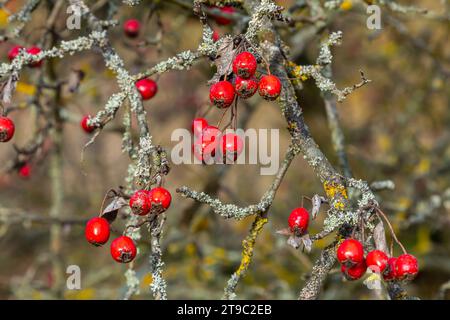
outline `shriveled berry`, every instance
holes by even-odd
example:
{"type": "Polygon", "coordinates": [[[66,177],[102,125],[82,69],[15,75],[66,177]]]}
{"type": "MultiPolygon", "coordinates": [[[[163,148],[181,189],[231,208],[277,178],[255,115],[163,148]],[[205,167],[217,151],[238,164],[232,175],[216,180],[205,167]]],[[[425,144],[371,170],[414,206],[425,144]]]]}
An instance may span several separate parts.
{"type": "Polygon", "coordinates": [[[80,124],[82,128],[86,133],[90,133],[94,131],[95,130],[95,126],[89,125],[88,122],[91,117],[90,115],[85,115],[80,122],[80,124]]]}
{"type": "Polygon", "coordinates": [[[276,99],[280,95],[281,91],[282,84],[278,77],[277,77],[273,75],[266,75],[260,78],[258,89],[260,96],[267,100],[271,101],[276,99]]]}
{"type": "Polygon", "coordinates": [[[358,240],[349,238],[343,241],[339,246],[337,250],[337,258],[340,262],[344,264],[355,265],[363,261],[364,259],[364,252],[362,244],[358,240]]]}
{"type": "Polygon", "coordinates": [[[16,45],[9,50],[8,55],[8,59],[11,61],[20,54],[20,50],[25,49],[25,48],[19,45],[16,45]]]}
{"type": "Polygon", "coordinates": [[[228,81],[219,81],[211,86],[210,91],[210,100],[212,104],[219,108],[227,108],[233,103],[235,95],[235,91],[233,85],[228,81]]]}
{"type": "Polygon", "coordinates": [[[114,260],[120,263],[128,263],[132,261],[135,257],[137,252],[136,246],[134,242],[130,237],[124,236],[120,236],[112,241],[110,248],[111,255],[114,260]]]}
{"type": "Polygon", "coordinates": [[[245,51],[238,54],[233,61],[233,66],[232,64],[233,71],[236,75],[242,78],[246,79],[251,77],[255,74],[257,67],[257,61],[254,55],[247,51],[245,51]]]}
{"type": "Polygon", "coordinates": [[[383,274],[382,273],[385,271],[388,264],[388,257],[383,251],[379,250],[373,250],[368,253],[366,257],[366,265],[374,272],[383,274]]]}
{"type": "Polygon", "coordinates": [[[148,193],[149,199],[152,205],[160,205],[164,210],[168,209],[171,203],[171,196],[170,192],[166,189],[162,187],[158,187],[151,189],[148,193]]]}
{"type": "Polygon", "coordinates": [[[133,38],[137,37],[139,34],[141,26],[140,22],[136,19],[130,19],[126,21],[125,20],[123,27],[125,33],[128,37],[133,38]]]}
{"type": "Polygon", "coordinates": [[[385,281],[389,281],[394,280],[397,278],[396,273],[396,265],[397,259],[396,257],[392,257],[388,259],[387,266],[383,274],[383,277],[385,281]]]}
{"type": "Polygon", "coordinates": [[[297,235],[303,235],[307,231],[309,223],[309,213],[305,208],[301,207],[300,207],[291,211],[291,212],[288,219],[288,224],[291,231],[297,235]]]}
{"type": "Polygon", "coordinates": [[[398,257],[396,262],[395,265],[395,274],[397,279],[402,280],[410,280],[414,279],[417,275],[419,271],[418,262],[416,258],[413,255],[409,254],[403,254],[398,257]]]}
{"type": "Polygon", "coordinates": [[[94,217],[87,222],[85,229],[85,236],[88,242],[94,245],[99,246],[104,244],[108,241],[110,234],[110,226],[108,221],[104,218],[98,217],[94,217]]]}
{"type": "Polygon", "coordinates": [[[137,215],[142,215],[140,216],[146,215],[150,212],[151,208],[151,203],[148,194],[149,193],[145,190],[139,190],[134,193],[130,199],[129,204],[130,207],[133,213],[137,215]]]}
{"type": "Polygon", "coordinates": [[[208,126],[208,123],[206,119],[202,118],[195,118],[192,122],[191,129],[192,133],[197,137],[199,137],[202,133],[204,129],[208,126]]]}
{"type": "Polygon", "coordinates": [[[12,139],[13,135],[14,137],[15,127],[14,123],[10,118],[6,117],[0,117],[0,142],[7,142],[12,139]]]}
{"type": "Polygon", "coordinates": [[[238,157],[241,153],[243,149],[243,145],[244,145],[242,138],[238,135],[233,133],[228,133],[226,134],[221,136],[220,140],[221,151],[224,158],[224,160],[229,159],[233,161],[236,161],[238,157]]]}
{"type": "MultiPolygon", "coordinates": [[[[36,55],[40,54],[42,50],[38,47],[34,46],[28,49],[27,48],[27,53],[31,54],[32,55],[36,55]]],[[[39,67],[43,64],[43,60],[39,60],[30,63],[29,66],[35,68],[35,67],[39,67]]]]}
{"type": "Polygon", "coordinates": [[[157,84],[154,80],[147,78],[143,78],[145,79],[138,80],[135,84],[143,100],[148,100],[155,96],[158,90],[157,84]]]}
{"type": "Polygon", "coordinates": [[[361,278],[365,273],[367,269],[367,267],[364,260],[363,261],[353,266],[349,267],[344,264],[341,267],[341,271],[345,276],[348,280],[356,280],[361,278]]]}
{"type": "Polygon", "coordinates": [[[258,83],[256,79],[252,77],[252,78],[245,79],[238,76],[235,81],[235,88],[236,94],[240,97],[244,99],[246,99],[254,95],[254,94],[258,88],[258,83]]]}

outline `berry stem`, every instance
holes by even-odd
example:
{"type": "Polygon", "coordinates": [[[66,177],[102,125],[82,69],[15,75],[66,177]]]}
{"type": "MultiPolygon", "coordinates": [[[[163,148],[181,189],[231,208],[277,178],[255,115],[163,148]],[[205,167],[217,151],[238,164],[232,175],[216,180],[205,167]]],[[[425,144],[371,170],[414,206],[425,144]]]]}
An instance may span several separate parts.
{"type": "Polygon", "coordinates": [[[396,236],[392,226],[387,217],[381,209],[377,208],[375,208],[376,212],[383,217],[387,224],[390,230],[392,236],[395,241],[401,248],[404,254],[408,253],[407,252],[405,248],[401,243],[396,236]]]}

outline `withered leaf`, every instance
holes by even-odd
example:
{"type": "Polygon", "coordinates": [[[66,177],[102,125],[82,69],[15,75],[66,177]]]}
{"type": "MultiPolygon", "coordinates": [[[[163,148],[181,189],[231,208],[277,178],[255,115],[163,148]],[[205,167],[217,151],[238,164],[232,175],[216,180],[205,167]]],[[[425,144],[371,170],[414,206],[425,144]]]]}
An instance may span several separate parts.
{"type": "Polygon", "coordinates": [[[217,54],[213,62],[217,69],[217,71],[209,82],[209,84],[213,84],[221,80],[220,78],[231,73],[232,71],[232,63],[235,56],[237,52],[237,48],[234,47],[233,37],[224,37],[217,51],[217,54]]]}
{"type": "Polygon", "coordinates": [[[292,233],[289,228],[283,228],[285,229],[277,230],[276,233],[278,234],[286,236],[290,236],[292,233]]]}
{"type": "Polygon", "coordinates": [[[117,216],[119,209],[128,204],[128,203],[123,197],[119,196],[114,196],[113,199],[103,211],[101,215],[103,218],[107,219],[109,223],[112,223],[117,217],[117,216]]]}
{"type": "Polygon", "coordinates": [[[1,99],[4,104],[10,104],[12,99],[12,96],[16,88],[17,80],[18,82],[18,77],[16,73],[13,73],[6,81],[2,86],[1,91],[1,99]]]}
{"type": "Polygon", "coordinates": [[[72,93],[77,92],[81,82],[85,76],[85,73],[81,70],[72,69],[72,70],[69,76],[68,83],[67,81],[68,86],[68,90],[72,93]]]}
{"type": "Polygon", "coordinates": [[[326,198],[322,197],[322,196],[315,194],[312,198],[311,200],[312,204],[312,208],[311,212],[313,219],[315,219],[320,210],[320,208],[322,204],[327,202],[326,198]]]}

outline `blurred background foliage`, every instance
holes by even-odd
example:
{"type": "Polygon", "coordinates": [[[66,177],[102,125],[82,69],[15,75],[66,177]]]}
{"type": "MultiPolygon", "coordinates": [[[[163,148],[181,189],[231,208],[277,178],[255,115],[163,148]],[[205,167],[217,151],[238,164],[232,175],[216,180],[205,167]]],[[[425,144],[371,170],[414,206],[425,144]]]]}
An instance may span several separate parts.
{"type": "MultiPolygon", "coordinates": [[[[370,182],[389,179],[395,182],[395,190],[378,192],[383,210],[388,214],[399,237],[408,250],[418,257],[421,271],[417,279],[407,286],[409,293],[426,299],[449,298],[445,285],[450,279],[450,119],[448,78],[450,50],[448,21],[441,22],[415,15],[388,13],[406,24],[407,37],[385,22],[379,32],[366,29],[366,15],[350,2],[339,9],[330,30],[343,30],[343,45],[334,49],[333,77],[340,88],[358,83],[360,68],[373,82],[350,95],[338,108],[345,135],[350,162],[355,177],[370,182]],[[419,38],[426,42],[429,53],[418,49],[413,42],[419,38]]],[[[221,298],[226,281],[239,264],[241,244],[253,219],[226,221],[215,215],[206,207],[193,207],[191,200],[182,199],[174,190],[184,184],[201,191],[215,182],[217,194],[223,201],[244,204],[256,203],[272,181],[272,177],[259,175],[259,165],[228,166],[224,173],[219,166],[180,165],[173,167],[165,183],[173,197],[163,240],[165,268],[169,298],[221,298]]],[[[57,70],[63,75],[76,68],[86,73],[78,94],[64,94],[65,105],[73,120],[65,125],[64,173],[66,193],[63,217],[89,218],[98,214],[105,191],[123,184],[129,158],[120,152],[121,136],[113,131],[104,131],[86,152],[84,163],[80,162],[81,149],[90,138],[80,129],[78,122],[83,114],[94,113],[103,107],[109,96],[117,90],[115,79],[105,68],[98,54],[90,52],[80,54],[57,61],[57,70]]],[[[310,255],[289,247],[275,231],[286,227],[289,212],[301,203],[301,197],[323,192],[321,185],[305,162],[298,158],[293,164],[279,190],[269,214],[269,221],[257,242],[253,263],[237,290],[238,298],[271,299],[295,299],[319,252],[330,240],[326,239],[316,243],[310,255]]],[[[30,298],[35,299],[55,298],[48,290],[53,280],[50,265],[48,223],[0,223],[0,299],[30,298]]],[[[139,40],[125,39],[120,25],[113,29],[112,40],[131,72],[137,72],[185,49],[195,49],[201,38],[201,24],[190,12],[172,1],[164,1],[156,17],[152,16],[139,40]],[[159,33],[162,37],[155,45],[137,46],[144,38],[154,39],[159,33]]],[[[157,78],[159,91],[155,98],[145,103],[151,130],[156,143],[169,147],[175,146],[169,137],[175,128],[190,128],[191,119],[209,108],[207,81],[214,71],[205,59],[187,72],[169,72],[157,78]]],[[[111,259],[108,246],[95,248],[85,242],[82,225],[65,225],[62,249],[65,265],[78,264],[82,272],[82,290],[61,292],[59,298],[76,299],[120,299],[126,290],[124,273],[128,267],[116,263],[111,259]]],[[[22,180],[16,172],[2,172],[0,178],[0,207],[19,208],[25,212],[46,215],[51,202],[47,158],[31,164],[31,178],[22,180]]],[[[333,164],[337,165],[322,99],[313,81],[305,80],[299,95],[306,121],[319,145],[333,164]]],[[[282,157],[290,139],[276,103],[268,103],[255,96],[239,106],[239,117],[249,116],[244,128],[279,128],[281,139],[279,152],[282,157]]],[[[32,69],[23,71],[14,99],[23,109],[11,115],[18,125],[14,143],[21,145],[30,138],[33,112],[26,107],[35,90],[35,78],[32,69]]],[[[337,266],[328,278],[321,299],[372,299],[377,297],[360,282],[344,282],[337,266]]],[[[148,272],[149,236],[144,230],[135,267],[141,280],[139,300],[150,298],[149,285],[152,280],[148,272]]],[[[34,12],[32,21],[25,29],[24,43],[32,44],[39,39],[47,12],[43,8],[34,12]]],[[[294,62],[311,65],[317,57],[318,45],[327,33],[301,45],[307,46],[294,62]]],[[[119,22],[131,17],[143,20],[148,13],[151,1],[143,1],[138,7],[120,10],[119,22]]],[[[299,24],[294,28],[283,28],[281,34],[294,51],[299,44],[294,41],[296,33],[306,26],[299,24]]],[[[437,10],[443,6],[436,0],[402,1],[437,10]]],[[[4,163],[14,154],[11,145],[1,145],[0,162],[4,163]]],[[[323,211],[310,227],[311,235],[321,230],[324,215],[323,211]]],[[[2,61],[7,62],[7,52],[15,42],[0,43],[2,61]]],[[[233,26],[219,26],[211,22],[220,35],[233,32],[233,26]]],[[[24,1],[9,1],[8,10],[15,13],[24,1]]],[[[211,122],[218,121],[221,113],[213,108],[207,116],[211,122]]],[[[1,10],[0,28],[7,27],[7,10],[1,10]]],[[[288,8],[295,1],[277,1],[288,8]]],[[[77,37],[77,32],[62,35],[68,39],[77,37]]],[[[57,25],[64,30],[65,15],[57,25]]],[[[50,140],[44,148],[51,148],[50,140]]]]}

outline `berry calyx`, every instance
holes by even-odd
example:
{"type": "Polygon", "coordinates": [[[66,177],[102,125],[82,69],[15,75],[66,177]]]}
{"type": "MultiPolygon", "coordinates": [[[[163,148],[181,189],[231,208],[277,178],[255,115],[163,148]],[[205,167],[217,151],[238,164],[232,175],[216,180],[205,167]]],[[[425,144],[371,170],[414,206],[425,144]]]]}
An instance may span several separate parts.
{"type": "Polygon", "coordinates": [[[143,100],[148,100],[155,96],[158,90],[157,84],[154,80],[146,78],[143,79],[139,80],[138,80],[135,85],[141,96],[143,100]]]}
{"type": "Polygon", "coordinates": [[[195,118],[192,122],[191,127],[192,133],[197,137],[201,136],[201,135],[203,131],[208,125],[208,123],[206,119],[202,118],[195,118]]]}
{"type": "Polygon", "coordinates": [[[8,59],[11,61],[16,57],[19,55],[20,51],[21,50],[25,48],[19,45],[16,45],[9,50],[8,55],[8,59]]]}
{"type": "Polygon", "coordinates": [[[343,264],[347,264],[351,266],[361,263],[364,259],[364,252],[362,244],[357,240],[349,238],[343,241],[339,246],[337,250],[337,259],[343,264]]]}
{"type": "Polygon", "coordinates": [[[140,22],[136,19],[128,19],[130,20],[126,20],[123,25],[123,29],[126,35],[131,38],[136,38],[139,34],[141,26],[140,22]]]}
{"type": "Polygon", "coordinates": [[[110,248],[110,253],[114,260],[120,263],[126,263],[131,262],[135,258],[137,251],[136,246],[134,242],[130,237],[126,236],[120,236],[112,241],[110,248]]]}
{"type": "Polygon", "coordinates": [[[385,281],[389,281],[393,280],[397,278],[396,273],[396,266],[397,258],[395,257],[390,257],[387,262],[387,266],[383,274],[383,277],[385,281]]]}
{"type": "Polygon", "coordinates": [[[382,274],[386,269],[388,265],[388,261],[389,259],[388,257],[383,251],[379,250],[373,250],[368,253],[366,257],[366,263],[367,267],[371,269],[373,272],[380,273],[382,274]]]}
{"type": "Polygon", "coordinates": [[[418,265],[417,259],[412,255],[410,254],[403,254],[398,257],[396,262],[395,265],[395,275],[397,279],[404,280],[410,280],[414,279],[417,275],[419,270],[418,265]]]}
{"type": "Polygon", "coordinates": [[[98,217],[94,217],[87,222],[85,229],[85,236],[88,242],[96,246],[104,245],[108,240],[110,235],[110,229],[109,222],[104,218],[98,217]]]}
{"type": "Polygon", "coordinates": [[[274,100],[280,95],[282,86],[280,81],[279,78],[273,75],[266,75],[260,78],[258,89],[260,96],[267,100],[271,101],[274,100]]]}
{"type": "Polygon", "coordinates": [[[95,126],[89,125],[88,122],[91,117],[90,115],[85,115],[80,122],[80,124],[83,130],[87,133],[91,133],[95,130],[95,126]]]}
{"type": "Polygon", "coordinates": [[[238,157],[241,153],[243,149],[243,145],[244,145],[242,138],[238,135],[233,133],[228,133],[220,137],[220,143],[222,154],[224,158],[224,160],[229,159],[236,161],[238,157]]]}
{"type": "Polygon", "coordinates": [[[166,189],[162,187],[157,187],[152,189],[148,192],[148,196],[150,201],[152,205],[157,204],[155,205],[160,205],[164,210],[168,209],[171,203],[171,196],[170,192],[166,189]]]}
{"type": "Polygon", "coordinates": [[[19,168],[18,173],[20,177],[24,179],[28,179],[31,175],[31,166],[27,163],[26,163],[19,168]]]}
{"type": "Polygon", "coordinates": [[[246,79],[251,77],[255,74],[257,67],[257,61],[254,55],[248,51],[244,51],[237,55],[234,60],[232,65],[233,71],[236,75],[242,78],[246,79]]]}
{"type": "Polygon", "coordinates": [[[150,199],[146,190],[139,190],[134,193],[130,199],[129,204],[133,214],[144,216],[142,215],[146,215],[150,212],[151,208],[151,204],[150,199]]]}
{"type": "Polygon", "coordinates": [[[288,219],[288,224],[291,231],[292,232],[296,235],[300,236],[302,235],[307,231],[309,223],[309,213],[305,208],[301,207],[293,210],[291,212],[288,219]]]}
{"type": "Polygon", "coordinates": [[[246,99],[254,95],[254,94],[258,88],[258,83],[256,79],[252,77],[247,79],[237,76],[235,82],[235,88],[236,94],[240,97],[244,99],[246,99]]]}
{"type": "Polygon", "coordinates": [[[14,123],[10,118],[6,117],[0,117],[0,142],[7,142],[12,139],[13,136],[15,131],[15,127],[14,123]]]}
{"type": "Polygon", "coordinates": [[[341,271],[345,276],[348,280],[356,280],[361,278],[365,273],[367,269],[366,263],[363,261],[353,266],[349,267],[344,264],[341,267],[341,271]]]}
{"type": "Polygon", "coordinates": [[[235,95],[235,91],[233,85],[228,81],[219,81],[211,86],[210,91],[210,100],[212,104],[219,108],[227,108],[233,103],[235,95]]]}
{"type": "MultiPolygon", "coordinates": [[[[38,55],[42,50],[38,47],[34,46],[28,49],[27,48],[27,53],[31,54],[32,55],[38,55]]],[[[35,67],[39,67],[43,64],[43,60],[38,60],[40,61],[35,61],[30,63],[29,66],[35,68],[35,67]]]]}
{"type": "MultiPolygon", "coordinates": [[[[226,17],[215,15],[214,18],[217,24],[222,25],[228,25],[232,23],[232,20],[226,17]]],[[[225,6],[219,8],[222,14],[233,14],[235,11],[235,9],[231,6],[225,6]]]]}

